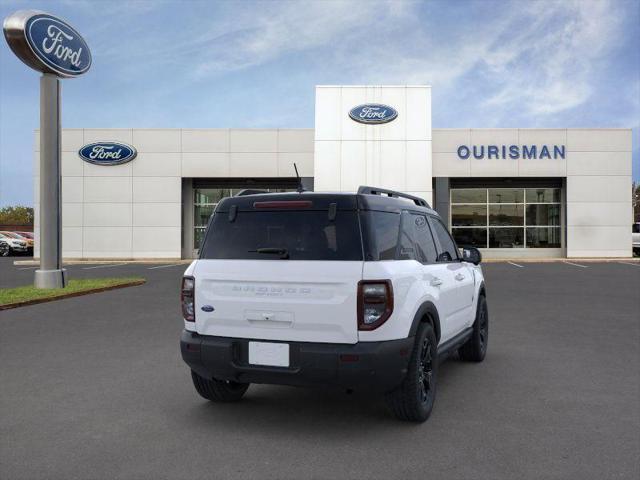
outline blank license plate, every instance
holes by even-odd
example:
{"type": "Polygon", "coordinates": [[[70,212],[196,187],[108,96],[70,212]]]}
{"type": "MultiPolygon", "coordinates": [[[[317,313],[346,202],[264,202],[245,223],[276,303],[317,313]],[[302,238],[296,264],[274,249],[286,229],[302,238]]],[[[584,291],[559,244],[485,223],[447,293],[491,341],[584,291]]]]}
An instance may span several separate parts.
{"type": "Polygon", "coordinates": [[[259,365],[285,367],[289,367],[290,363],[289,356],[289,344],[283,343],[253,342],[249,341],[249,363],[253,365],[259,365]]]}

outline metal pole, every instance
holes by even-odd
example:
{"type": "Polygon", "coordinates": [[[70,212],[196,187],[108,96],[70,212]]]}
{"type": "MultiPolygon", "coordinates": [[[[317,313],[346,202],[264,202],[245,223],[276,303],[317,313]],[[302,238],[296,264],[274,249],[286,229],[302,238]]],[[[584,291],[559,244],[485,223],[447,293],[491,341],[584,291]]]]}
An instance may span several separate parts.
{"type": "Polygon", "coordinates": [[[35,271],[34,284],[36,288],[63,288],[66,284],[66,271],[62,269],[61,248],[61,137],[60,104],[61,87],[59,79],[55,75],[44,73],[41,78],[40,85],[40,235],[40,269],[35,271]]]}

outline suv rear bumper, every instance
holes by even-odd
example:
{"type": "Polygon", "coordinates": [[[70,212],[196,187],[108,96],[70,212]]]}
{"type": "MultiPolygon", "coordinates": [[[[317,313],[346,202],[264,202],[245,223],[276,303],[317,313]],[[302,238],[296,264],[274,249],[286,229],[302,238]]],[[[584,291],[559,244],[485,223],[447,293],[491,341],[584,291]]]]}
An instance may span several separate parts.
{"type": "Polygon", "coordinates": [[[248,342],[260,340],[207,336],[184,330],[181,336],[181,351],[183,360],[201,377],[248,383],[277,384],[299,386],[332,386],[350,389],[371,390],[385,392],[393,389],[399,385],[405,377],[414,341],[413,337],[395,340],[378,342],[364,342],[353,344],[337,344],[294,342],[287,342],[290,346],[290,367],[274,367],[250,365],[248,361],[248,342]]]}

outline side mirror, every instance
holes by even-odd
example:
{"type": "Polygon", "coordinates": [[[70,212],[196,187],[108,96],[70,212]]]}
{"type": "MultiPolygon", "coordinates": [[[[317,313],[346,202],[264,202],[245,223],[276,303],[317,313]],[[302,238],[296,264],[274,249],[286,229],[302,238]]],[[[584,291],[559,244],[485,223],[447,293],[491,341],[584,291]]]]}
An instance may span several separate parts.
{"type": "Polygon", "coordinates": [[[482,261],[482,257],[481,253],[477,248],[471,247],[467,247],[462,250],[462,257],[463,261],[471,263],[475,265],[479,265],[482,261]]]}

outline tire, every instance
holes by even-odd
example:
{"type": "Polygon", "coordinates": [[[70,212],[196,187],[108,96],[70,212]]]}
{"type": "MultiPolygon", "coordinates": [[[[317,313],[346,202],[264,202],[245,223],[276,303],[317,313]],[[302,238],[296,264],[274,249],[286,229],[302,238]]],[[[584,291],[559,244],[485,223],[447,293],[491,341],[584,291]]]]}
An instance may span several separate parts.
{"type": "Polygon", "coordinates": [[[10,248],[8,245],[4,244],[0,244],[0,256],[3,257],[7,257],[10,253],[10,248]]]}
{"type": "Polygon", "coordinates": [[[433,328],[430,324],[424,323],[419,326],[409,364],[407,374],[401,385],[394,390],[386,394],[386,400],[389,407],[395,417],[401,420],[421,423],[428,419],[434,406],[436,392],[438,363],[437,354],[437,341],[433,328]]]}
{"type": "Polygon", "coordinates": [[[489,321],[487,303],[484,295],[479,295],[476,316],[473,326],[473,331],[471,336],[463,346],[459,350],[459,355],[462,360],[473,362],[483,362],[487,351],[489,330],[489,321]]]}
{"type": "Polygon", "coordinates": [[[245,383],[230,382],[213,379],[207,379],[200,376],[192,370],[191,375],[194,386],[199,395],[208,400],[215,402],[235,402],[240,400],[251,384],[245,383]]]}

